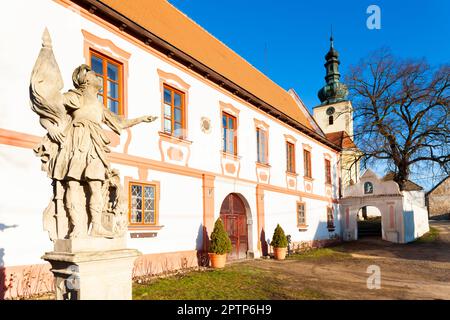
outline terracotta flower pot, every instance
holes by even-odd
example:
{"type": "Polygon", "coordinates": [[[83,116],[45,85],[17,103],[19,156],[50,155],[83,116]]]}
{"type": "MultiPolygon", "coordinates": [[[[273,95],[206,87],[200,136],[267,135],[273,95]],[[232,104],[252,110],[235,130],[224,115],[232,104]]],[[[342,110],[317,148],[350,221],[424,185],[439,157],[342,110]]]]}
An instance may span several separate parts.
{"type": "Polygon", "coordinates": [[[227,254],[221,254],[209,253],[209,256],[212,268],[224,268],[226,262],[226,258],[227,254]]]}
{"type": "Polygon", "coordinates": [[[286,255],[287,249],[286,247],[282,248],[280,248],[274,247],[274,258],[277,260],[284,260],[286,255]]]}

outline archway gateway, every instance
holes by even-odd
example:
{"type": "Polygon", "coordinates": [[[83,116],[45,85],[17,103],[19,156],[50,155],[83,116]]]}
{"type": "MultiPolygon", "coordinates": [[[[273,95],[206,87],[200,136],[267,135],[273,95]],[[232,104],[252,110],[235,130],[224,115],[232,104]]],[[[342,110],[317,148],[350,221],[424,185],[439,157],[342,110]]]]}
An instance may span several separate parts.
{"type": "Polygon", "coordinates": [[[224,224],[225,229],[229,236],[232,244],[232,251],[227,257],[228,260],[244,259],[247,257],[248,245],[248,235],[247,212],[245,204],[238,194],[231,193],[223,201],[220,212],[220,216],[224,224]]]}
{"type": "Polygon", "coordinates": [[[374,172],[368,169],[361,177],[358,183],[351,185],[344,189],[344,196],[340,200],[341,214],[345,217],[343,220],[343,236],[344,240],[354,240],[358,239],[358,227],[357,214],[361,207],[375,207],[380,211],[381,219],[381,235],[383,240],[399,243],[407,243],[419,237],[429,230],[427,212],[424,200],[424,193],[422,188],[408,180],[408,190],[401,191],[398,185],[393,179],[393,174],[388,174],[382,178],[378,177],[374,172]]]}
{"type": "Polygon", "coordinates": [[[382,216],[381,212],[377,207],[373,206],[364,206],[359,209],[356,217],[357,221],[357,236],[359,240],[363,237],[373,237],[382,238],[382,216]]]}

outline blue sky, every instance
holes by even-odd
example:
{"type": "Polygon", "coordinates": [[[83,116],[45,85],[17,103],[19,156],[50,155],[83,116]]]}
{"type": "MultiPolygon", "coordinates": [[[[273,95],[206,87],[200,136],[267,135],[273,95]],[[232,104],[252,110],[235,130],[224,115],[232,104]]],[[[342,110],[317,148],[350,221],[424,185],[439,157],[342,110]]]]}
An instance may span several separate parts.
{"type": "Polygon", "coordinates": [[[316,1],[286,0],[229,0],[225,1],[211,0],[170,0],[171,3],[285,89],[294,88],[310,109],[319,103],[317,92],[324,83],[324,57],[329,47],[330,27],[332,23],[336,49],[341,53],[341,74],[345,75],[347,69],[351,64],[355,64],[370,52],[381,47],[390,47],[396,55],[406,58],[425,58],[431,63],[436,65],[449,62],[450,44],[450,1],[446,0],[378,1],[374,0],[332,1],[324,0],[316,1]],[[373,3],[381,8],[381,30],[369,30],[366,26],[367,17],[366,8],[373,3]]]}

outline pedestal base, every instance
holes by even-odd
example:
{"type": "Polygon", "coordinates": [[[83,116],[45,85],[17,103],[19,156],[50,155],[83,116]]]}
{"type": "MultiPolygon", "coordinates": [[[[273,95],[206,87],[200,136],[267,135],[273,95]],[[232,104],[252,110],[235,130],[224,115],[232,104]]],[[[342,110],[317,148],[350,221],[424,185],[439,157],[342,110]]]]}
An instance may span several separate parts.
{"type": "Polygon", "coordinates": [[[64,239],[59,239],[54,241],[54,252],[67,252],[71,253],[82,252],[93,252],[123,249],[127,248],[126,247],[126,239],[122,237],[123,238],[115,238],[111,239],[103,238],[86,238],[64,239]]]}
{"type": "MultiPolygon", "coordinates": [[[[128,300],[132,299],[132,272],[135,259],[140,255],[140,252],[134,249],[123,249],[95,251],[87,251],[88,248],[92,248],[93,242],[102,241],[106,239],[89,239],[87,247],[83,247],[78,239],[73,243],[55,243],[55,251],[47,253],[41,258],[51,263],[53,273],[55,278],[56,300],[128,300]],[[74,252],[73,249],[80,250],[74,252]]],[[[116,239],[111,239],[111,244],[118,244],[122,243],[116,239]]],[[[106,247],[114,247],[114,245],[110,246],[103,243],[106,247]]]]}

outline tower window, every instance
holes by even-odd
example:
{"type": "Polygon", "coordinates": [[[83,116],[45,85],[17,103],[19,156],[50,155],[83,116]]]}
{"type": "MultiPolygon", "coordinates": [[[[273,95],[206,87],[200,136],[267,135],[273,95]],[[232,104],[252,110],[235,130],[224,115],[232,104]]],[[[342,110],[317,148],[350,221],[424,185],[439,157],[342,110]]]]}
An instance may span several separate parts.
{"type": "Polygon", "coordinates": [[[334,123],[334,117],[333,116],[329,116],[328,121],[329,119],[329,125],[333,125],[334,123]]]}

